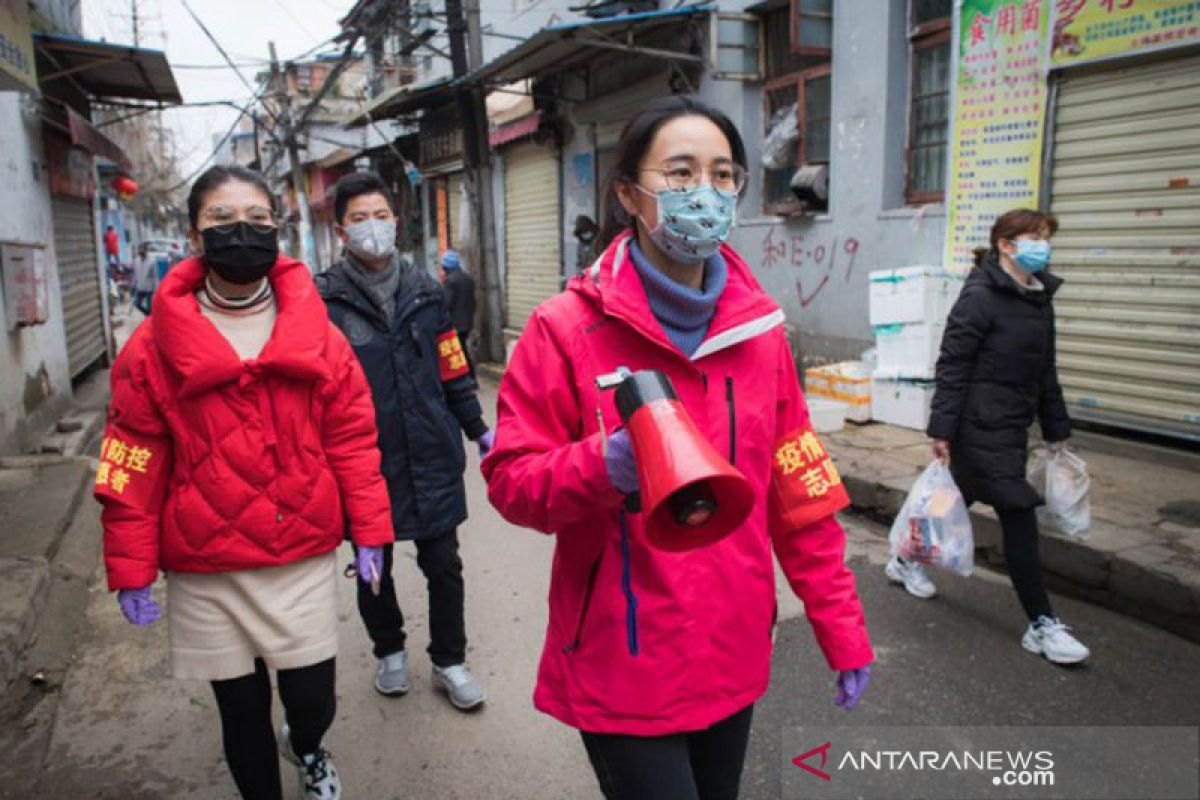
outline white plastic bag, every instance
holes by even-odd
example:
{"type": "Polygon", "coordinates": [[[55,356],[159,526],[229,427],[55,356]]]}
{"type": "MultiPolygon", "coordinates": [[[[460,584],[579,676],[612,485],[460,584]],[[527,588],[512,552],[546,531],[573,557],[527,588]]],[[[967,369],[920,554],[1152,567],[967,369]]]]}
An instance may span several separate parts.
{"type": "Polygon", "coordinates": [[[947,467],[937,460],[927,467],[914,484],[890,531],[889,538],[892,554],[906,560],[940,567],[968,577],[973,572],[974,554],[973,536],[966,504],[947,467]]]}
{"type": "Polygon", "coordinates": [[[797,103],[788,107],[779,109],[773,114],[768,126],[768,131],[763,140],[761,162],[766,169],[780,169],[790,165],[790,157],[794,154],[799,135],[797,116],[797,103]]]}
{"type": "Polygon", "coordinates": [[[1085,460],[1064,448],[1054,450],[1044,447],[1037,447],[1032,452],[1028,475],[1031,485],[1044,496],[1046,504],[1040,515],[1044,525],[1076,538],[1086,538],[1090,528],[1090,483],[1085,460]]]}

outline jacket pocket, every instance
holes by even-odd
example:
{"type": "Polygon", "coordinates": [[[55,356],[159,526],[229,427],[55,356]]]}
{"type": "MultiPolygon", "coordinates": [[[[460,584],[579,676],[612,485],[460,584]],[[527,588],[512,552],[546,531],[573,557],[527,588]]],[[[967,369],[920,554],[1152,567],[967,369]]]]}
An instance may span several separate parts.
{"type": "Polygon", "coordinates": [[[586,620],[592,597],[599,568],[603,559],[603,549],[590,566],[585,590],[572,641],[563,647],[563,652],[567,654],[574,652],[579,647],[583,628],[586,620]]]}

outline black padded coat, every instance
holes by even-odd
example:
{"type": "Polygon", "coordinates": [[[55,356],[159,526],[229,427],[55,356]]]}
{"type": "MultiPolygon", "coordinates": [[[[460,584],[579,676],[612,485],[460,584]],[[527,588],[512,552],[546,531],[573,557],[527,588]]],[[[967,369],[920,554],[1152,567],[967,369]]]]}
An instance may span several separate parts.
{"type": "Polygon", "coordinates": [[[1001,266],[994,252],[970,273],[949,317],[936,368],[936,388],[927,432],[930,437],[950,441],[952,475],[968,502],[979,501],[998,508],[1017,509],[1039,506],[1043,501],[1026,479],[1028,430],[1036,417],[1046,442],[1059,442],[1070,437],[1071,427],[1056,370],[1054,317],[1052,299],[1063,280],[1044,271],[1037,276],[1045,290],[1032,292],[1019,285],[1001,266]]]}

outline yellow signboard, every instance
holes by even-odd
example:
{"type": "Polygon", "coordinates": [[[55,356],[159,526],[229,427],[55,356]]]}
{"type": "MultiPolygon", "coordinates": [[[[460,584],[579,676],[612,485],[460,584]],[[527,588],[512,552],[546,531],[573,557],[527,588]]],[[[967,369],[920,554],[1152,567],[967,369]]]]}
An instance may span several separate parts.
{"type": "Polygon", "coordinates": [[[0,0],[0,90],[34,90],[38,88],[27,0],[0,0]]]}
{"type": "Polygon", "coordinates": [[[1137,52],[1200,43],[1200,0],[1057,0],[1051,56],[1051,67],[1062,67],[1137,52]]]}
{"type": "Polygon", "coordinates": [[[948,192],[949,213],[945,262],[950,269],[965,270],[972,266],[972,250],[988,244],[991,226],[997,217],[1014,208],[1037,207],[1046,97],[1044,32],[1049,28],[1049,0],[962,0],[957,36],[951,41],[956,53],[953,151],[948,192]]]}

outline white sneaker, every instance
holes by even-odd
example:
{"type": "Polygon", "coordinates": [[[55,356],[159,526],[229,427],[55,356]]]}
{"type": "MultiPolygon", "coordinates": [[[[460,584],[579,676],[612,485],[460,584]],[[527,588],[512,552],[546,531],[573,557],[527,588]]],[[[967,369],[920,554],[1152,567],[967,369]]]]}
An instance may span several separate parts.
{"type": "Polygon", "coordinates": [[[926,574],[922,566],[916,563],[903,561],[897,557],[892,557],[885,568],[885,573],[890,582],[901,584],[909,594],[920,599],[929,599],[935,596],[937,592],[936,587],[926,574]]]}
{"type": "Polygon", "coordinates": [[[290,730],[285,721],[281,727],[279,739],[280,754],[287,761],[297,767],[299,779],[302,786],[304,800],[341,800],[341,786],[340,777],[329,752],[321,747],[314,753],[301,757],[295,753],[290,740],[290,730]]]}
{"type": "Polygon", "coordinates": [[[484,702],[485,696],[482,687],[469,672],[463,664],[459,664],[443,668],[433,665],[434,684],[447,692],[449,698],[452,704],[460,710],[467,711],[475,708],[484,702]]]}
{"type": "Polygon", "coordinates": [[[1075,664],[1086,660],[1090,655],[1089,649],[1068,632],[1067,626],[1058,619],[1041,615],[1038,620],[1030,624],[1022,639],[1022,646],[1031,653],[1042,655],[1055,664],[1075,664]]]}
{"type": "Polygon", "coordinates": [[[410,689],[409,669],[406,650],[401,650],[379,660],[374,686],[379,693],[388,696],[405,695],[410,689]]]}

